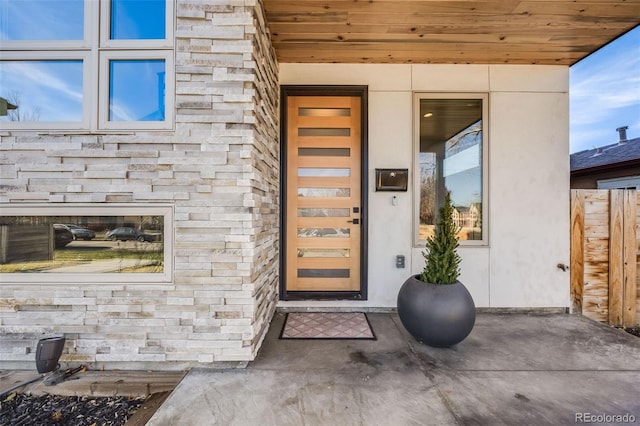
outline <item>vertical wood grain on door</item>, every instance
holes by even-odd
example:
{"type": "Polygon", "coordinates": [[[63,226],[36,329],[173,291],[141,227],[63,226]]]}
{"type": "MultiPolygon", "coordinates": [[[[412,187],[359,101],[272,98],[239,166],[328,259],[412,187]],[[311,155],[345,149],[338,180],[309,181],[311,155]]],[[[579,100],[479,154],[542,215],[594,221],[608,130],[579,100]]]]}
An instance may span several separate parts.
{"type": "Polygon", "coordinates": [[[288,98],[287,119],[286,232],[286,290],[291,291],[360,291],[360,239],[361,161],[360,98],[344,96],[292,96],[288,98]]]}

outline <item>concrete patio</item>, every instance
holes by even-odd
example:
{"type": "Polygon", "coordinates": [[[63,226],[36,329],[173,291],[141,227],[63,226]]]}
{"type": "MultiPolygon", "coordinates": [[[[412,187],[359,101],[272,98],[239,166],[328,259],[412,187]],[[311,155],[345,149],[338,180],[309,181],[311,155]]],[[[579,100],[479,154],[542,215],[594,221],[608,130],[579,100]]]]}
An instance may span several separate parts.
{"type": "Polygon", "coordinates": [[[246,369],[220,370],[191,370],[151,419],[149,425],[461,425],[555,425],[580,423],[621,424],[640,421],[640,339],[623,331],[600,324],[581,316],[556,313],[480,313],[470,336],[456,347],[449,349],[436,349],[419,344],[407,334],[395,313],[369,313],[368,316],[378,340],[279,340],[279,335],[286,315],[278,312],[258,356],[246,369]]]}

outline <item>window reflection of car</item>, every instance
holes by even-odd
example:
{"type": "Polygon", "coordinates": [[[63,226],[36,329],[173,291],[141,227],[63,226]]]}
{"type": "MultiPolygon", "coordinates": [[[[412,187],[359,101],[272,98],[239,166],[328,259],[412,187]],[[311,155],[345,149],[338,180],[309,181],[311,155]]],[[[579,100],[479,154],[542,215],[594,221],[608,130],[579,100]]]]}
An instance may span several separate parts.
{"type": "Polygon", "coordinates": [[[68,244],[74,240],[73,235],[70,230],[63,225],[59,224],[53,224],[53,227],[55,235],[55,248],[64,248],[68,244]]]}
{"type": "Polygon", "coordinates": [[[147,234],[142,232],[137,229],[130,227],[120,227],[107,232],[106,234],[106,238],[112,241],[116,241],[118,240],[122,241],[135,240],[143,242],[150,242],[155,239],[153,235],[147,234]]]}
{"type": "Polygon", "coordinates": [[[74,241],[75,240],[81,239],[86,241],[91,240],[95,238],[95,232],[86,228],[81,227],[76,225],[68,224],[63,225],[72,233],[74,241]]]}

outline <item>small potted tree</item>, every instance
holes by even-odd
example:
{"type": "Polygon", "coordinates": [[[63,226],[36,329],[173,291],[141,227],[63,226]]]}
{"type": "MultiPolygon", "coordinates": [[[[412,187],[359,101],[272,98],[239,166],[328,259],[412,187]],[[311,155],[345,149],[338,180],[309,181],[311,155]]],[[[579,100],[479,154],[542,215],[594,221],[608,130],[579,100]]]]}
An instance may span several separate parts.
{"type": "Polygon", "coordinates": [[[425,266],[422,273],[409,277],[398,292],[397,309],[401,322],[410,334],[419,341],[430,346],[439,347],[450,347],[464,340],[470,333],[475,323],[475,304],[467,289],[458,279],[460,271],[460,257],[457,251],[458,246],[457,227],[452,218],[453,208],[449,192],[447,192],[444,205],[439,211],[434,234],[427,240],[426,249],[423,253],[425,260],[425,266]]]}

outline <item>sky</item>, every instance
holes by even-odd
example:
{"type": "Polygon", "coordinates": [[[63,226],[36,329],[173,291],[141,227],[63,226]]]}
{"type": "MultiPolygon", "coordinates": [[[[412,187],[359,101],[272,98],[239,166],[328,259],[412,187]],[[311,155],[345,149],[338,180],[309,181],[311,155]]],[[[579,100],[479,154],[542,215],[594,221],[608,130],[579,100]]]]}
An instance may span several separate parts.
{"type": "Polygon", "coordinates": [[[620,139],[616,128],[628,126],[627,135],[628,139],[640,137],[640,25],[634,29],[570,67],[570,153],[577,152],[615,143],[620,139]]]}

